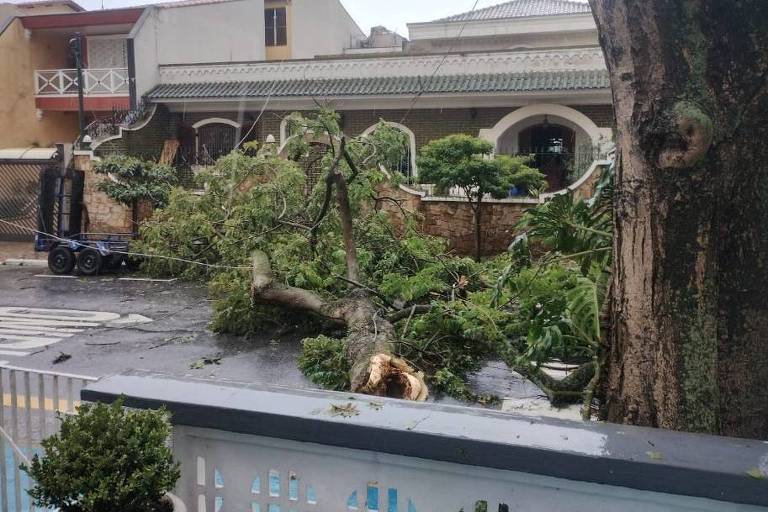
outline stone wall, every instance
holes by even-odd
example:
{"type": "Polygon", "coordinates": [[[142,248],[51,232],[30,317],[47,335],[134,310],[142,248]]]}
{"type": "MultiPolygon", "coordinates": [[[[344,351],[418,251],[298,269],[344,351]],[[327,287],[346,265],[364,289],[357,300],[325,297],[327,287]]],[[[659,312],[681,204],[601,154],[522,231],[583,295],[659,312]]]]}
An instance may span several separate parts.
{"type": "MultiPolygon", "coordinates": [[[[379,195],[393,199],[381,201],[378,207],[388,213],[396,228],[403,229],[403,210],[416,215],[423,233],[447,239],[450,249],[461,255],[471,255],[474,251],[474,217],[469,204],[461,198],[429,196],[404,186],[400,187],[386,185],[379,188],[379,195]]],[[[485,256],[493,256],[504,252],[518,233],[515,226],[527,210],[546,200],[548,196],[544,196],[540,199],[527,198],[523,199],[489,200],[481,205],[483,251],[485,256]]],[[[599,166],[591,175],[587,176],[573,187],[573,195],[578,198],[586,198],[591,197],[602,170],[599,166]]]]}
{"type": "Polygon", "coordinates": [[[131,210],[123,205],[116,202],[98,189],[98,182],[109,178],[96,174],[93,170],[94,161],[87,153],[75,156],[72,164],[74,168],[85,173],[85,180],[83,200],[84,207],[83,224],[83,231],[93,233],[130,233],[132,221],[131,210]]]}

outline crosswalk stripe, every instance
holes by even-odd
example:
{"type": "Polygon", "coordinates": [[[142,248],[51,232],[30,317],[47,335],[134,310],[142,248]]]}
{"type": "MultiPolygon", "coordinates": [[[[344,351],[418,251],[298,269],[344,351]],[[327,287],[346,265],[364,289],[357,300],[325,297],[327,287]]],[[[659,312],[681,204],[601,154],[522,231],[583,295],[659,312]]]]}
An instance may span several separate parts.
{"type": "Polygon", "coordinates": [[[88,328],[107,326],[112,327],[152,322],[152,319],[136,314],[123,315],[108,312],[18,307],[11,307],[1,306],[0,311],[0,356],[29,356],[32,350],[46,347],[62,341],[84,331],[88,328]]]}
{"type": "Polygon", "coordinates": [[[78,329],[66,327],[50,327],[42,326],[30,323],[4,322],[0,319],[0,330],[5,329],[10,329],[30,331],[34,331],[56,333],[71,333],[73,334],[82,332],[86,329],[78,329]]]}
{"type": "Polygon", "coordinates": [[[50,332],[28,329],[7,329],[1,326],[0,327],[0,339],[4,338],[5,335],[38,335],[50,337],[60,337],[65,338],[74,336],[74,333],[58,332],[50,332]]]}
{"type": "MultiPolygon", "coordinates": [[[[27,352],[8,350],[0,350],[0,355],[7,356],[11,356],[22,357],[30,355],[30,354],[31,353],[27,352]]],[[[7,362],[8,361],[4,361],[1,363],[6,364],[7,362]]]]}
{"type": "Polygon", "coordinates": [[[106,322],[119,319],[121,315],[113,313],[93,311],[48,309],[42,308],[8,307],[0,307],[0,315],[5,316],[28,318],[64,320],[69,321],[78,320],[96,322],[106,322]]]}
{"type": "Polygon", "coordinates": [[[97,327],[101,325],[100,323],[92,322],[50,320],[28,319],[17,317],[4,317],[0,314],[0,324],[5,323],[21,323],[31,325],[37,325],[55,327],[97,327]]]}

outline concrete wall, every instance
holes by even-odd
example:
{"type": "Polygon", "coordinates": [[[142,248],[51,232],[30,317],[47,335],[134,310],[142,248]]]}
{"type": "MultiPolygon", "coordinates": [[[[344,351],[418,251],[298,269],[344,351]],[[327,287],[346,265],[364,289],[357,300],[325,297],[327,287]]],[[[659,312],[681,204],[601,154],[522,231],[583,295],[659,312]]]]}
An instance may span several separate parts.
{"type": "Polygon", "coordinates": [[[492,511],[559,512],[765,512],[768,501],[766,489],[768,446],[762,441],[716,437],[623,425],[523,416],[483,409],[401,401],[394,399],[243,383],[176,378],[139,371],[125,375],[105,377],[81,390],[81,400],[112,403],[121,398],[126,407],[147,409],[168,408],[173,424],[173,451],[182,468],[176,491],[190,510],[263,510],[274,509],[325,512],[345,510],[492,511]],[[341,407],[350,409],[351,414],[338,414],[341,407]]]}
{"type": "Polygon", "coordinates": [[[339,0],[293,0],[292,5],[292,16],[293,24],[289,28],[289,38],[291,42],[293,59],[300,59],[311,58],[318,55],[327,55],[342,54],[345,48],[353,47],[366,37],[352,17],[348,13],[339,0]]]}
{"type": "Polygon", "coordinates": [[[187,64],[217,62],[260,61],[266,58],[264,42],[264,0],[241,0],[232,2],[150,9],[142,18],[132,34],[136,56],[137,96],[141,96],[158,83],[157,66],[165,64],[187,64]]]}
{"type": "Polygon", "coordinates": [[[595,46],[599,45],[597,30],[590,31],[572,32],[567,31],[539,34],[525,34],[497,35],[485,37],[463,37],[457,40],[455,37],[435,39],[430,39],[410,41],[406,46],[406,51],[415,53],[432,52],[490,51],[497,50],[526,49],[573,48],[584,46],[595,46]]]}
{"type": "Polygon", "coordinates": [[[135,26],[128,38],[133,40],[135,69],[136,91],[137,102],[160,81],[159,70],[159,54],[158,41],[160,29],[157,8],[150,8],[145,11],[135,26]]]}
{"type": "Polygon", "coordinates": [[[263,0],[242,0],[233,2],[194,6],[164,8],[157,11],[158,19],[158,64],[177,64],[231,61],[229,62],[264,60],[264,27],[263,18],[264,4],[263,0]]]}
{"type": "Polygon", "coordinates": [[[15,19],[0,35],[0,148],[37,146],[48,147],[58,142],[71,142],[78,136],[77,113],[71,112],[45,112],[39,120],[35,103],[35,95],[34,70],[39,69],[52,69],[65,67],[67,46],[60,35],[33,34],[28,40],[20,19],[15,19]]]}

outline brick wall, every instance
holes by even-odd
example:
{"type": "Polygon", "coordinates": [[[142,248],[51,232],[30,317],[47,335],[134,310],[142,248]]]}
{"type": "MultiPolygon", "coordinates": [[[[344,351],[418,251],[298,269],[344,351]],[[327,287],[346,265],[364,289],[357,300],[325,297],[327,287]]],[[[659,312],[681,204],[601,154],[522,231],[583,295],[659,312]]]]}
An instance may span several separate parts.
{"type": "Polygon", "coordinates": [[[95,151],[96,156],[106,156],[112,154],[127,154],[157,161],[162,151],[164,142],[169,139],[175,139],[177,134],[175,120],[166,107],[161,105],[157,107],[154,115],[146,125],[139,130],[123,130],[121,138],[108,141],[98,146],[95,151]]]}
{"type": "MultiPolygon", "coordinates": [[[[454,133],[464,133],[477,136],[482,128],[491,128],[506,115],[514,111],[515,107],[491,108],[429,109],[399,110],[378,109],[374,106],[367,110],[349,110],[341,111],[344,132],[352,136],[358,135],[382,119],[403,124],[414,132],[417,149],[431,141],[454,133]]],[[[242,124],[244,133],[249,130],[259,115],[258,111],[241,113],[224,111],[198,113],[174,113],[170,122],[172,126],[184,125],[189,126],[208,118],[220,118],[229,119],[242,124]]],[[[283,119],[295,111],[265,111],[249,138],[264,141],[269,134],[280,140],[280,126],[283,119]]],[[[598,126],[604,127],[613,126],[613,109],[611,105],[597,105],[581,106],[575,105],[571,107],[589,116],[598,126]]],[[[300,111],[306,115],[311,115],[312,111],[300,111]]]]}

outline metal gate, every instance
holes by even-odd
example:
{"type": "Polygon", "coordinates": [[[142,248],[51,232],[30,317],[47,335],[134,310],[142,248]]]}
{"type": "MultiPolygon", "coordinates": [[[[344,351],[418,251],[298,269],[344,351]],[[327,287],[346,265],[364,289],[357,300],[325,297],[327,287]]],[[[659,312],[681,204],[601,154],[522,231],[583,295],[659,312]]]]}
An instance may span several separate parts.
{"type": "Polygon", "coordinates": [[[42,170],[39,177],[39,205],[37,213],[37,229],[39,233],[36,238],[36,246],[38,250],[50,250],[51,242],[60,238],[74,238],[81,234],[82,228],[82,209],[84,189],[84,171],[70,169],[62,176],[59,169],[54,167],[50,167],[42,170]]]}
{"type": "MultiPolygon", "coordinates": [[[[21,153],[15,158],[4,158],[0,155],[0,219],[9,223],[0,223],[0,241],[28,241],[34,237],[33,232],[39,227],[38,214],[38,202],[42,172],[58,172],[59,162],[51,158],[25,158],[26,151],[21,153]]],[[[34,157],[39,153],[48,150],[34,150],[34,157]]]]}

